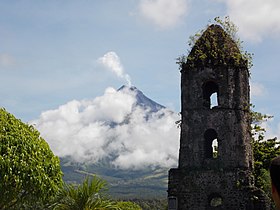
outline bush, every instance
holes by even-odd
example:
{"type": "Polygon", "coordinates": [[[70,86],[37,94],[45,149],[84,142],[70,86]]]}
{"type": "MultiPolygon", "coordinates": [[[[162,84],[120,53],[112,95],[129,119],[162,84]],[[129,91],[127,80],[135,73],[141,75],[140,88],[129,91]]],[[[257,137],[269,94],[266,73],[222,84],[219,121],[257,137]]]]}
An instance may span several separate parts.
{"type": "Polygon", "coordinates": [[[18,209],[29,208],[33,205],[40,206],[53,198],[62,185],[62,171],[61,173],[59,158],[54,155],[45,140],[40,137],[40,133],[32,126],[24,123],[17,119],[11,114],[4,109],[0,108],[0,209],[18,209]]]}

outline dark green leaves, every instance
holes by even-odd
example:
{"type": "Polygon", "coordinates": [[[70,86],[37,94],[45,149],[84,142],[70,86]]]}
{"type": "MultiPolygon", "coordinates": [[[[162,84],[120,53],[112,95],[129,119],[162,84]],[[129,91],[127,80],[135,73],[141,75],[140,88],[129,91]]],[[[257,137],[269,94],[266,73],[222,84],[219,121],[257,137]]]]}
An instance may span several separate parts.
{"type": "Polygon", "coordinates": [[[104,190],[106,190],[106,182],[95,176],[90,179],[87,177],[81,185],[76,186],[72,184],[65,184],[64,188],[60,192],[57,198],[58,201],[54,204],[54,209],[59,210],[75,210],[79,209],[83,210],[100,209],[117,210],[122,209],[118,207],[117,203],[107,198],[106,194],[104,190]]]}
{"type": "Polygon", "coordinates": [[[33,126],[25,124],[10,114],[4,109],[0,109],[0,209],[22,208],[20,207],[35,202],[41,202],[43,203],[53,197],[59,189],[62,184],[62,173],[60,169],[59,159],[53,154],[45,140],[41,138],[39,133],[33,126]]]}

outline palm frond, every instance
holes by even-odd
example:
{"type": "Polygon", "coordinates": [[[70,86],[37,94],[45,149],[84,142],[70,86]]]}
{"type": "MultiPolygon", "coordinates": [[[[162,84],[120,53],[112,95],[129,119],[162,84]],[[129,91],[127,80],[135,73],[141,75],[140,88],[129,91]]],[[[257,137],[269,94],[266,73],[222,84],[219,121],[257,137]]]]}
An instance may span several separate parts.
{"type": "Polygon", "coordinates": [[[54,209],[57,210],[106,210],[104,209],[113,210],[120,210],[117,206],[116,202],[111,200],[106,196],[107,184],[104,180],[96,176],[90,178],[86,177],[81,185],[76,186],[72,184],[66,184],[59,194],[58,200],[55,205],[54,209]]]}

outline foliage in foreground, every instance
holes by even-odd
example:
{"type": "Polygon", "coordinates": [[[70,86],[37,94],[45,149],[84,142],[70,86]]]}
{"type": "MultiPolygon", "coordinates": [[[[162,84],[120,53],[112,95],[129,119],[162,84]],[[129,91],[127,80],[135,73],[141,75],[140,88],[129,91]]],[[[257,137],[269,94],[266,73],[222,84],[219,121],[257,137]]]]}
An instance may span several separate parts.
{"type": "Polygon", "coordinates": [[[78,185],[70,184],[65,184],[64,188],[62,188],[57,197],[57,201],[53,205],[53,210],[75,210],[79,209],[84,210],[105,210],[103,209],[110,210],[141,210],[141,207],[135,203],[127,201],[121,201],[117,202],[110,199],[107,194],[107,183],[103,179],[96,177],[98,176],[94,176],[90,178],[86,177],[82,184],[78,185]]]}
{"type": "Polygon", "coordinates": [[[32,126],[26,124],[15,118],[12,114],[8,113],[5,109],[1,108],[0,111],[0,209],[18,209],[31,208],[32,204],[40,205],[52,199],[52,198],[62,186],[62,174],[58,157],[55,157],[45,140],[40,137],[40,133],[32,126]]]}
{"type": "Polygon", "coordinates": [[[59,159],[53,154],[45,140],[40,137],[40,134],[34,127],[24,123],[2,108],[0,111],[0,209],[61,209],[74,210],[81,209],[88,210],[92,209],[125,210],[140,210],[141,206],[129,201],[121,201],[117,202],[109,199],[106,193],[107,182],[97,177],[86,178],[81,185],[65,184],[63,186],[62,175],[59,159]]]}
{"type": "Polygon", "coordinates": [[[62,188],[57,197],[58,201],[55,204],[54,209],[59,210],[72,210],[81,209],[85,210],[94,209],[105,209],[112,210],[119,209],[116,203],[108,198],[105,192],[106,182],[98,177],[94,176],[91,180],[89,177],[86,177],[82,184],[76,186],[73,184],[65,184],[64,188],[62,188]]]}
{"type": "Polygon", "coordinates": [[[108,196],[107,192],[107,183],[102,179],[95,176],[90,176],[85,178],[81,185],[65,184],[64,188],[60,192],[58,196],[55,204],[53,204],[52,208],[60,210],[68,209],[69,210],[73,209],[77,209],[78,206],[80,210],[100,209],[108,209],[131,210],[156,210],[160,209],[163,210],[167,209],[167,199],[155,199],[157,198],[149,199],[139,199],[119,200],[113,200],[108,196]]]}

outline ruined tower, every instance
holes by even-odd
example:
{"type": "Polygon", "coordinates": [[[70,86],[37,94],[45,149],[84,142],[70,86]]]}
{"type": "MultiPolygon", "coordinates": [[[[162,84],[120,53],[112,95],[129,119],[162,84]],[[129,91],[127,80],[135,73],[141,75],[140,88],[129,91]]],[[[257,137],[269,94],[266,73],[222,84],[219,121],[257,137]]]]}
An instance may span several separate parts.
{"type": "Polygon", "coordinates": [[[182,63],[181,76],[181,113],[182,117],[180,142],[179,163],[178,168],[169,170],[168,196],[169,210],[219,210],[223,209],[230,210],[262,210],[269,209],[269,204],[263,192],[254,186],[254,178],[252,174],[253,162],[250,129],[249,94],[249,73],[246,60],[241,54],[237,45],[227,33],[218,25],[210,25],[197,41],[188,56],[187,61],[182,63]]]}

